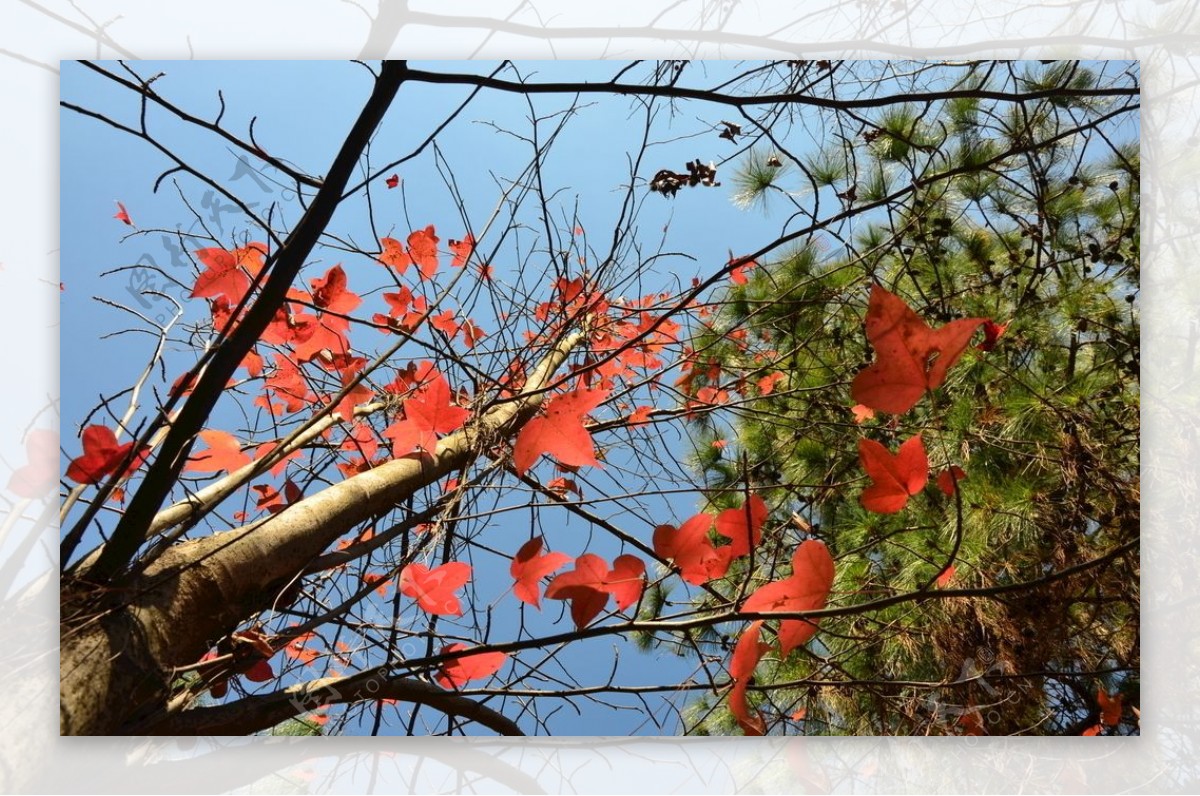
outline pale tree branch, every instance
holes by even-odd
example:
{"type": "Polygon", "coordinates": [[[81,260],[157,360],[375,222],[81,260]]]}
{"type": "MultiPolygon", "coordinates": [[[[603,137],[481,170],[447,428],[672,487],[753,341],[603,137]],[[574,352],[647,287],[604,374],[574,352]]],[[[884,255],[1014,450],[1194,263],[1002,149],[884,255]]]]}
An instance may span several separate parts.
{"type": "Polygon", "coordinates": [[[266,694],[248,696],[236,701],[216,706],[200,707],[178,713],[162,721],[128,729],[131,733],[160,735],[245,735],[260,731],[325,705],[343,704],[369,700],[391,699],[429,707],[444,714],[474,722],[505,736],[524,736],[523,732],[511,719],[479,702],[417,679],[395,676],[383,677],[376,673],[364,673],[353,676],[321,678],[266,694]]]}

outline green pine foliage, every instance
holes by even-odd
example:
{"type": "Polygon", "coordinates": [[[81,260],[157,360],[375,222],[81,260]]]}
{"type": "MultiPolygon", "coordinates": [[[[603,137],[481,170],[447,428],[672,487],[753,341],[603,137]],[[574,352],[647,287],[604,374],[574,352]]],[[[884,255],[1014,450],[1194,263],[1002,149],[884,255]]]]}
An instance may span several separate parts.
{"type": "MultiPolygon", "coordinates": [[[[861,112],[859,134],[818,150],[793,169],[771,169],[759,149],[750,149],[736,178],[738,203],[757,213],[772,192],[858,208],[852,228],[812,237],[786,256],[749,270],[745,284],[732,285],[698,350],[720,367],[692,381],[688,393],[745,380],[734,426],[723,427],[701,412],[691,420],[698,453],[692,463],[712,490],[711,509],[738,505],[748,483],[774,510],[751,574],[737,561],[728,578],[757,585],[786,575],[790,553],[807,534],[827,542],[837,562],[831,606],[841,608],[937,587],[933,580],[951,563],[956,569],[946,588],[978,593],[916,600],[824,620],[817,638],[782,662],[769,656],[759,666],[750,700],[764,711],[772,732],[791,734],[1076,734],[1096,723],[1096,690],[1102,687],[1136,703],[1139,673],[1139,453],[1139,164],[1137,130],[1106,123],[1107,100],[1053,95],[1056,89],[1096,87],[1099,73],[1074,62],[1023,65],[1015,79],[1022,89],[1049,91],[1046,99],[1019,104],[973,98],[914,103],[861,112]],[[862,324],[871,283],[891,289],[933,327],[961,317],[987,317],[1007,327],[990,352],[971,346],[942,387],[906,414],[855,421],[849,387],[852,377],[873,358],[862,324]],[[857,440],[866,435],[892,449],[920,431],[930,458],[930,485],[896,515],[872,514],[857,502],[867,481],[858,460],[857,440]],[[935,475],[952,464],[967,471],[957,499],[936,488],[935,475]],[[775,371],[784,374],[764,396],[753,385],[775,371]]],[[[691,701],[683,720],[688,733],[737,732],[719,693],[691,701]]],[[[979,68],[946,86],[1001,87],[999,74],[979,68]]],[[[1138,731],[1129,710],[1118,732],[1138,731]]],[[[707,654],[728,654],[713,634],[707,654]]],[[[698,591],[695,607],[710,605],[698,591]]]]}

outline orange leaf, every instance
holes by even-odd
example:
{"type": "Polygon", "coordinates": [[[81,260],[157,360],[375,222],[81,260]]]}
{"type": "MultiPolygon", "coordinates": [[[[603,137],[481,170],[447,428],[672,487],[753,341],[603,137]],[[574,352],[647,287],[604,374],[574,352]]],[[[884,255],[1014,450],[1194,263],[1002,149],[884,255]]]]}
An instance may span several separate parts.
{"type": "Polygon", "coordinates": [[[514,445],[513,462],[517,475],[524,474],[543,452],[553,456],[559,461],[570,466],[599,465],[590,434],[583,426],[584,418],[607,398],[609,391],[581,389],[554,397],[547,403],[544,416],[531,419],[521,430],[514,445]]]}
{"type": "Polygon", "coordinates": [[[998,340],[1005,332],[1010,324],[998,324],[991,320],[988,320],[983,323],[984,340],[976,346],[977,349],[986,352],[993,350],[998,340]]]}
{"type": "Polygon", "coordinates": [[[391,586],[392,579],[390,575],[381,573],[369,573],[364,575],[362,579],[364,583],[370,586],[374,586],[376,594],[385,599],[391,586]]]}
{"type": "Polygon", "coordinates": [[[319,308],[344,315],[350,313],[362,303],[361,297],[348,289],[347,277],[341,265],[336,265],[326,272],[325,276],[311,281],[313,303],[319,308]]]}
{"type": "MultiPolygon", "coordinates": [[[[793,573],[787,578],[764,585],[751,594],[740,610],[746,613],[786,613],[824,609],[834,578],[834,563],[824,543],[810,539],[798,546],[793,556],[793,573]]],[[[817,630],[816,620],[781,620],[779,631],[781,654],[785,657],[795,648],[802,645],[814,636],[817,630]]]]}
{"type": "Polygon", "coordinates": [[[118,207],[118,212],[113,217],[118,220],[129,226],[134,226],[124,204],[118,201],[116,203],[118,207]]]}
{"type": "Polygon", "coordinates": [[[955,489],[955,482],[967,479],[967,475],[963,469],[956,465],[952,466],[938,473],[936,482],[939,489],[948,496],[953,496],[955,489]]]}
{"type": "Polygon", "coordinates": [[[487,336],[487,333],[482,330],[472,319],[467,319],[460,327],[460,331],[462,335],[464,344],[468,350],[473,349],[478,342],[487,336]]]}
{"type": "MultiPolygon", "coordinates": [[[[117,470],[129,456],[135,444],[134,440],[118,445],[114,431],[104,426],[93,425],[85,429],[82,436],[83,454],[70,462],[66,473],[67,477],[81,484],[95,484],[117,470]]],[[[119,478],[126,478],[149,456],[149,450],[143,450],[132,458],[119,478]]]]}
{"type": "Polygon", "coordinates": [[[636,602],[640,598],[644,584],[645,567],[642,561],[635,556],[625,555],[618,556],[611,571],[601,556],[593,554],[585,554],[576,558],[574,570],[557,576],[546,589],[545,595],[548,599],[567,600],[571,601],[571,613],[576,626],[581,629],[591,622],[606,606],[610,594],[616,598],[618,610],[623,610],[636,602]]]}
{"type": "Polygon", "coordinates": [[[466,264],[474,250],[476,242],[472,234],[468,232],[462,241],[453,240],[449,240],[448,247],[454,255],[451,265],[453,267],[461,267],[466,264]]]}
{"type": "Polygon", "coordinates": [[[419,606],[428,613],[438,615],[461,616],[463,612],[458,599],[453,592],[467,583],[471,575],[471,566],[461,562],[451,562],[431,569],[422,564],[416,563],[408,565],[400,572],[399,589],[402,594],[417,600],[419,606]]]}
{"type": "Polygon", "coordinates": [[[569,555],[559,552],[540,554],[543,542],[542,538],[538,537],[528,541],[519,549],[510,566],[510,573],[516,582],[513,590],[514,594],[520,601],[540,608],[539,585],[541,579],[563,566],[572,559],[569,555]]]}
{"type": "Polygon", "coordinates": [[[655,409],[650,406],[638,406],[629,415],[627,421],[628,425],[632,427],[648,423],[650,419],[650,413],[655,409]]]}
{"type": "Polygon", "coordinates": [[[294,638],[283,648],[286,656],[300,661],[302,665],[307,666],[312,664],[319,656],[319,652],[306,646],[305,643],[314,637],[314,633],[310,631],[294,638]]]}
{"type": "Polygon", "coordinates": [[[962,735],[971,736],[982,736],[987,734],[984,724],[982,715],[978,708],[973,707],[959,716],[957,723],[962,729],[962,735]]]}
{"type": "Polygon", "coordinates": [[[778,382],[784,380],[787,376],[782,372],[776,371],[759,379],[757,383],[761,397],[772,394],[778,382]]]}
{"type": "Polygon", "coordinates": [[[851,386],[851,394],[855,401],[877,410],[895,414],[902,414],[912,408],[927,390],[936,389],[943,384],[948,370],[959,359],[975,331],[987,319],[975,318],[955,320],[936,330],[931,329],[903,300],[878,285],[873,285],[865,322],[867,337],[875,351],[876,360],[856,376],[851,386]]]}
{"type": "Polygon", "coordinates": [[[751,495],[746,505],[740,508],[723,510],[716,519],[716,532],[732,540],[731,557],[737,557],[749,554],[750,550],[760,543],[762,535],[761,530],[769,511],[764,501],[757,494],[751,495]]]}
{"type": "Polygon", "coordinates": [[[385,237],[379,240],[383,248],[377,259],[380,263],[395,269],[399,275],[403,275],[412,263],[410,256],[405,251],[401,242],[391,237],[385,237]]]}
{"type": "Polygon", "coordinates": [[[432,370],[432,376],[420,390],[404,402],[405,419],[394,423],[381,433],[393,440],[393,455],[398,458],[419,449],[431,454],[436,453],[438,434],[448,434],[461,428],[470,415],[470,411],[452,403],[451,391],[447,381],[441,373],[432,370]]]}
{"type": "Polygon", "coordinates": [[[1114,726],[1119,725],[1123,708],[1123,695],[1119,692],[1109,695],[1102,687],[1097,690],[1097,701],[1101,711],[1100,716],[1100,724],[1108,726],[1114,726]]]}
{"type": "MultiPolygon", "coordinates": [[[[469,681],[490,677],[503,667],[509,656],[503,652],[482,652],[456,658],[445,662],[441,665],[435,679],[438,684],[447,689],[458,689],[469,681]]],[[[442,647],[441,655],[467,649],[464,643],[453,643],[442,647]]]]}
{"type": "MultiPolygon", "coordinates": [[[[745,285],[748,281],[747,272],[758,265],[756,261],[751,260],[733,268],[730,273],[730,281],[735,285],[745,285]]],[[[736,258],[731,257],[730,263],[734,262],[736,258]]]]}
{"type": "Polygon", "coordinates": [[[653,533],[653,543],[656,554],[665,559],[671,559],[679,569],[682,579],[695,585],[701,585],[726,574],[732,557],[732,549],[729,545],[717,548],[713,545],[708,532],[712,528],[714,520],[711,514],[703,513],[690,518],[678,528],[668,524],[658,526],[653,533]]]}
{"type": "Polygon", "coordinates": [[[759,620],[751,623],[739,639],[734,651],[729,668],[730,677],[735,682],[728,695],[729,708],[746,736],[760,736],[765,734],[766,728],[765,721],[760,712],[755,711],[752,716],[746,700],[746,691],[755,668],[769,645],[758,642],[763,622],[759,620]]]}
{"type": "Polygon", "coordinates": [[[939,588],[945,588],[950,584],[956,573],[956,568],[952,563],[938,575],[935,581],[935,585],[939,588]]]}
{"type": "Polygon", "coordinates": [[[229,251],[219,248],[206,248],[195,251],[196,256],[206,268],[198,277],[191,294],[192,298],[224,296],[232,305],[236,305],[250,288],[250,277],[244,269],[249,269],[253,274],[261,269],[263,262],[262,257],[266,247],[261,243],[252,243],[247,246],[229,251]]]}
{"type": "Polygon", "coordinates": [[[431,279],[438,269],[437,246],[440,239],[436,236],[434,225],[429,225],[423,230],[412,232],[408,238],[408,254],[412,262],[418,266],[422,280],[431,279]]]}
{"type": "Polygon", "coordinates": [[[928,462],[922,439],[919,433],[902,444],[897,454],[893,456],[882,444],[865,438],[859,441],[860,459],[863,467],[874,483],[862,492],[860,500],[866,510],[878,513],[896,513],[903,509],[911,495],[919,493],[926,485],[928,478],[928,462]]]}
{"type": "Polygon", "coordinates": [[[448,309],[430,318],[429,322],[432,327],[440,331],[452,340],[457,334],[460,327],[455,318],[455,313],[448,309]]]}
{"type": "Polygon", "coordinates": [[[208,446],[207,450],[192,454],[183,470],[190,472],[215,472],[222,471],[233,472],[252,461],[249,455],[242,452],[237,439],[227,432],[216,430],[200,431],[198,435],[208,446]]]}
{"type": "Polygon", "coordinates": [[[867,420],[872,419],[875,415],[875,411],[869,407],[862,404],[856,404],[851,410],[855,424],[861,424],[867,420]]]}

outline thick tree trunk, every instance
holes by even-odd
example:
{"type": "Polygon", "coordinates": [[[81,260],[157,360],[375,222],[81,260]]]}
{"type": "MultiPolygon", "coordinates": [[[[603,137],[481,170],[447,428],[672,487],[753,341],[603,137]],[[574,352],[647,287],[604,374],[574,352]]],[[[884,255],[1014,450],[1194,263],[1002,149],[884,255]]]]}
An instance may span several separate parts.
{"type": "Polygon", "coordinates": [[[357,475],[298,502],[261,525],[211,535],[170,548],[130,585],[120,607],[93,617],[85,614],[97,595],[80,583],[65,583],[62,597],[60,727],[61,734],[116,734],[162,709],[170,689],[173,667],[194,663],[213,645],[260,611],[268,610],[311,561],[340,536],[470,462],[494,439],[510,437],[537,410],[547,384],[583,335],[576,333],[564,338],[532,372],[520,397],[496,406],[439,442],[436,456],[399,459],[357,475]]]}

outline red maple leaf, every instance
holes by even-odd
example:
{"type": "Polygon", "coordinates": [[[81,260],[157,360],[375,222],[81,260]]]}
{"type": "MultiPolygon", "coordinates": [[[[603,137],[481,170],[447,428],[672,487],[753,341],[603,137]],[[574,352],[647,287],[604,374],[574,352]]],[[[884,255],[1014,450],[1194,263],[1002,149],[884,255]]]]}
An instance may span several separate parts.
{"type": "Polygon", "coordinates": [[[413,300],[413,294],[408,288],[402,286],[398,293],[382,293],[383,297],[389,306],[389,312],[387,317],[397,318],[405,316],[408,312],[409,307],[413,300]]]}
{"type": "Polygon", "coordinates": [[[757,382],[761,396],[766,396],[773,393],[776,385],[787,377],[783,372],[776,371],[760,378],[757,382]]]}
{"type": "Polygon", "coordinates": [[[764,501],[757,495],[751,495],[746,505],[740,508],[723,510],[716,519],[716,532],[732,540],[731,551],[732,558],[747,555],[753,547],[760,543],[762,535],[761,530],[769,511],[764,501]]]}
{"type": "Polygon", "coordinates": [[[134,226],[132,221],[123,203],[117,200],[118,212],[113,217],[118,220],[129,226],[134,226]]]}
{"type": "Polygon", "coordinates": [[[629,427],[633,427],[645,424],[650,422],[650,414],[654,411],[654,407],[650,406],[638,406],[630,414],[627,419],[627,423],[629,427]]]}
{"type": "MultiPolygon", "coordinates": [[[[105,426],[93,425],[85,429],[82,436],[83,454],[70,462],[66,474],[68,478],[83,484],[95,484],[117,470],[129,455],[135,444],[134,440],[118,445],[114,431],[105,426]]],[[[149,454],[149,449],[144,449],[130,461],[119,478],[125,478],[143,462],[149,454]]]]}
{"type": "MultiPolygon", "coordinates": [[[[809,539],[798,546],[792,558],[793,571],[790,577],[764,585],[751,594],[740,609],[747,613],[769,613],[819,610],[825,606],[834,578],[834,563],[824,543],[809,539]]],[[[778,633],[782,654],[785,658],[793,649],[806,643],[817,631],[816,621],[794,619],[781,621],[778,633]]]]}
{"type": "Polygon", "coordinates": [[[1119,725],[1123,708],[1123,696],[1119,691],[1111,695],[1102,687],[1097,690],[1097,701],[1100,708],[1100,724],[1108,726],[1114,726],[1119,725]]]}
{"type": "Polygon", "coordinates": [[[557,576],[546,589],[545,595],[548,599],[569,600],[571,604],[571,613],[576,626],[581,629],[591,622],[606,606],[610,595],[616,599],[618,610],[623,610],[637,602],[643,590],[645,569],[644,564],[638,557],[623,554],[615,559],[611,571],[601,556],[593,554],[583,554],[576,559],[574,570],[557,576]]]}
{"type": "Polygon", "coordinates": [[[454,592],[467,583],[471,575],[471,566],[461,562],[450,562],[431,569],[420,563],[414,563],[407,566],[400,572],[399,589],[401,593],[416,600],[419,606],[428,613],[438,615],[461,616],[463,612],[459,601],[454,592]]]}
{"type": "Polygon", "coordinates": [[[207,444],[209,448],[191,455],[183,471],[190,472],[215,472],[224,470],[231,473],[250,463],[252,459],[248,454],[242,452],[238,440],[227,432],[218,430],[204,430],[197,435],[207,444]]]}
{"type": "Polygon", "coordinates": [[[430,454],[436,453],[437,434],[447,434],[459,429],[470,415],[470,411],[453,403],[450,389],[447,381],[443,375],[434,371],[427,382],[419,391],[404,402],[405,419],[394,423],[381,433],[393,440],[393,455],[398,458],[412,452],[418,448],[430,454]]]}
{"type": "Polygon", "coordinates": [[[253,491],[257,492],[259,496],[256,502],[256,508],[262,509],[282,505],[282,498],[280,493],[273,485],[267,484],[258,484],[251,487],[253,491]]]}
{"type": "MultiPolygon", "coordinates": [[[[756,261],[751,260],[733,268],[730,273],[730,281],[735,285],[745,285],[748,281],[747,272],[758,265],[756,261]]],[[[737,259],[731,256],[729,261],[731,265],[737,259]]]]}
{"type": "Polygon", "coordinates": [[[220,248],[207,248],[196,251],[196,256],[206,268],[198,277],[191,294],[192,298],[224,296],[231,305],[237,305],[249,289],[251,276],[257,275],[264,265],[263,256],[267,248],[261,243],[252,243],[230,251],[220,248]]]}
{"type": "Polygon", "coordinates": [[[312,289],[312,301],[319,308],[343,315],[349,314],[362,303],[361,297],[348,289],[348,283],[346,275],[341,265],[335,265],[321,278],[311,280],[312,289]]]}
{"type": "Polygon", "coordinates": [[[582,491],[578,484],[575,480],[559,476],[546,483],[546,488],[560,498],[565,499],[568,493],[573,493],[582,499],[582,491]]]}
{"type": "Polygon", "coordinates": [[[473,349],[477,343],[488,335],[471,319],[467,319],[460,327],[460,331],[462,335],[465,347],[469,350],[473,349]]]}
{"type": "Polygon", "coordinates": [[[221,698],[226,694],[229,678],[239,673],[252,682],[265,682],[273,679],[275,675],[268,659],[274,655],[275,651],[265,636],[258,631],[246,630],[233,633],[218,644],[216,653],[209,651],[201,658],[201,662],[232,654],[231,659],[196,669],[197,673],[208,682],[212,697],[221,698]]]}
{"type": "Polygon", "coordinates": [[[977,349],[985,352],[989,352],[993,350],[998,340],[1005,332],[1010,324],[998,324],[991,320],[986,320],[983,325],[983,330],[985,339],[976,346],[977,349]]]}
{"type": "Polygon", "coordinates": [[[943,385],[948,370],[960,358],[976,329],[988,319],[972,318],[955,320],[936,330],[931,329],[903,300],[878,285],[873,285],[865,321],[867,337],[875,351],[876,360],[856,376],[851,386],[851,394],[855,401],[877,410],[895,414],[902,414],[912,408],[927,390],[935,389],[943,385]]]}
{"type": "Polygon", "coordinates": [[[341,357],[349,357],[350,351],[349,342],[344,330],[348,327],[346,320],[323,314],[319,317],[304,313],[298,313],[293,316],[292,323],[294,333],[291,340],[296,361],[302,363],[311,361],[319,358],[325,362],[329,362],[341,357]]]}
{"type": "Polygon", "coordinates": [[[861,424],[867,420],[874,418],[876,411],[862,404],[856,404],[851,410],[855,424],[861,424]]]}
{"type": "Polygon", "coordinates": [[[413,232],[408,236],[408,254],[412,262],[418,266],[422,280],[431,279],[438,269],[438,262],[437,245],[440,239],[436,236],[434,225],[428,225],[425,229],[413,232]]]}
{"type": "MultiPolygon", "coordinates": [[[[458,689],[470,681],[490,677],[503,667],[508,658],[505,652],[481,652],[452,659],[441,664],[434,680],[445,689],[458,689]]],[[[453,643],[443,647],[441,651],[442,655],[468,649],[467,645],[460,643],[453,643]]]]}
{"type": "Polygon", "coordinates": [[[281,411],[296,412],[309,405],[312,394],[301,370],[290,358],[277,352],[274,356],[276,367],[272,374],[265,379],[264,386],[268,392],[283,403],[274,403],[268,395],[260,395],[255,399],[254,404],[262,407],[275,415],[281,411]]]}
{"type": "Polygon", "coordinates": [[[539,585],[541,579],[563,566],[572,559],[569,555],[559,552],[540,553],[543,541],[540,536],[524,543],[511,562],[510,573],[515,580],[513,593],[522,602],[540,608],[539,585]]]}
{"type": "Polygon", "coordinates": [[[254,663],[243,673],[247,680],[254,682],[267,682],[275,677],[272,667],[268,661],[260,659],[254,663]]]}
{"type": "Polygon", "coordinates": [[[977,707],[971,706],[969,710],[960,715],[957,721],[957,725],[961,728],[961,734],[967,736],[982,736],[987,734],[981,712],[977,707]]]}
{"type": "Polygon", "coordinates": [[[239,366],[245,368],[249,377],[254,378],[261,376],[264,365],[264,361],[261,355],[252,347],[243,358],[239,366]]]}
{"type": "Polygon", "coordinates": [[[468,232],[462,241],[459,241],[451,239],[448,243],[449,248],[454,255],[451,265],[453,267],[461,267],[465,265],[475,249],[476,242],[472,234],[468,232]]]}
{"type": "Polygon", "coordinates": [[[373,428],[367,422],[358,422],[350,429],[340,447],[341,450],[356,452],[366,459],[373,459],[378,451],[378,442],[373,428]]]}
{"type": "Polygon", "coordinates": [[[939,472],[936,481],[938,488],[948,496],[953,496],[955,489],[955,483],[966,479],[967,475],[963,469],[956,465],[952,466],[939,472]]]}
{"type": "Polygon", "coordinates": [[[396,188],[399,184],[400,180],[398,174],[394,173],[385,179],[385,184],[388,189],[392,189],[396,188]]]}
{"type": "Polygon", "coordinates": [[[911,495],[919,493],[926,485],[928,478],[928,462],[920,433],[903,443],[896,454],[892,455],[881,443],[864,438],[859,441],[860,460],[865,471],[873,480],[873,484],[865,489],[860,498],[863,508],[876,513],[896,513],[903,509],[911,495]]]}
{"type": "Polygon", "coordinates": [[[615,559],[608,578],[608,589],[613,596],[618,610],[624,610],[637,603],[641,596],[645,585],[645,566],[643,561],[635,556],[626,554],[619,556],[615,559]]]}
{"type": "Polygon", "coordinates": [[[428,321],[432,327],[440,331],[452,340],[458,333],[460,326],[455,319],[455,314],[453,310],[447,309],[440,313],[431,317],[428,321]]]}
{"type": "Polygon", "coordinates": [[[27,463],[13,471],[8,482],[8,490],[22,498],[34,499],[43,498],[49,495],[57,482],[57,475],[59,463],[59,436],[55,431],[44,429],[32,429],[25,440],[27,463]]]}
{"type": "Polygon", "coordinates": [[[385,237],[379,240],[383,248],[377,259],[380,263],[393,268],[402,276],[413,262],[401,242],[391,237],[385,237]]]}
{"type": "Polygon", "coordinates": [[[515,442],[513,456],[514,467],[518,475],[524,474],[542,453],[554,456],[559,462],[572,466],[599,465],[590,434],[583,425],[584,418],[607,398],[609,390],[594,390],[580,389],[556,396],[547,403],[544,416],[531,419],[522,429],[515,442]]]}
{"type": "Polygon", "coordinates": [[[729,708],[746,736],[762,736],[766,731],[765,721],[760,712],[756,711],[752,714],[746,700],[746,691],[754,671],[763,654],[769,649],[769,645],[759,642],[763,621],[759,620],[751,623],[739,639],[734,651],[729,668],[729,673],[734,684],[728,695],[729,708]]]}
{"type": "Polygon", "coordinates": [[[376,594],[385,599],[392,584],[392,575],[384,573],[368,573],[363,575],[362,580],[364,584],[375,587],[376,594]]]}
{"type": "MultiPolygon", "coordinates": [[[[259,494],[256,504],[256,508],[264,508],[273,515],[300,501],[303,497],[302,491],[292,480],[286,479],[282,494],[271,485],[254,485],[250,488],[259,494]]],[[[275,442],[267,444],[274,446],[275,442]]],[[[276,474],[273,467],[272,474],[276,474]]]]}
{"type": "Polygon", "coordinates": [[[283,649],[286,656],[300,661],[302,665],[306,666],[311,665],[321,653],[306,646],[306,642],[315,637],[315,633],[310,631],[294,638],[285,645],[283,649]]]}
{"type": "Polygon", "coordinates": [[[732,546],[715,547],[708,535],[715,519],[710,514],[701,513],[684,522],[678,529],[668,524],[658,526],[653,533],[653,543],[656,554],[662,558],[672,560],[679,569],[682,580],[695,585],[700,585],[725,576],[732,558],[732,546]]]}

